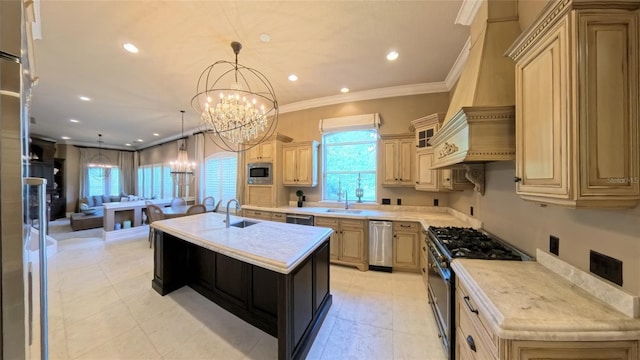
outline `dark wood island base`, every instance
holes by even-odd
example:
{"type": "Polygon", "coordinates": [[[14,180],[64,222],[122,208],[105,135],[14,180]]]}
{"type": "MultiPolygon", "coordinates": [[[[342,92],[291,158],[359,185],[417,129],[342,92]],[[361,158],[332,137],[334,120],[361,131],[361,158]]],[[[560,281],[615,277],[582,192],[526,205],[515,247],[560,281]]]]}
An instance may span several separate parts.
{"type": "Polygon", "coordinates": [[[156,231],[154,257],[154,278],[151,286],[163,296],[183,286],[187,285],[233,314],[278,339],[278,359],[304,359],[310,348],[328,312],[332,302],[329,284],[329,238],[325,239],[312,253],[290,272],[286,274],[274,271],[236,259],[186,241],[167,233],[156,231]]]}

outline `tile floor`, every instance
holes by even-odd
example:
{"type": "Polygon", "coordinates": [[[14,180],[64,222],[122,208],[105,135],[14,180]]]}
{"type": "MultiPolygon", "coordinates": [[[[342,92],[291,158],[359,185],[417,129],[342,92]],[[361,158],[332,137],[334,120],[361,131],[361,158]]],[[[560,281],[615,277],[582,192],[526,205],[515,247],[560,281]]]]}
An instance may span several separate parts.
{"type": "MultiPolygon", "coordinates": [[[[49,359],[277,359],[277,340],[235,317],[186,286],[164,297],[151,290],[153,259],[145,237],[127,240],[107,243],[95,238],[65,240],[58,243],[58,252],[50,257],[48,266],[49,296],[49,359]]],[[[307,359],[446,359],[437,337],[436,326],[428,305],[424,285],[419,274],[363,272],[347,267],[331,266],[331,288],[333,303],[307,359]]],[[[38,344],[32,347],[32,358],[38,358],[38,344]]]]}

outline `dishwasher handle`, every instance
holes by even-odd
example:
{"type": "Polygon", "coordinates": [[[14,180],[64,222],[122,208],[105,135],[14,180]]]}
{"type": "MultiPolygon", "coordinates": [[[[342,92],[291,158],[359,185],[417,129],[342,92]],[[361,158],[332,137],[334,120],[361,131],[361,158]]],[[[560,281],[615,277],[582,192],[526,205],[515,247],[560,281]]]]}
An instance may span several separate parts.
{"type": "Polygon", "coordinates": [[[307,220],[311,220],[314,218],[311,216],[293,215],[287,214],[286,217],[289,218],[296,219],[307,220]]]}

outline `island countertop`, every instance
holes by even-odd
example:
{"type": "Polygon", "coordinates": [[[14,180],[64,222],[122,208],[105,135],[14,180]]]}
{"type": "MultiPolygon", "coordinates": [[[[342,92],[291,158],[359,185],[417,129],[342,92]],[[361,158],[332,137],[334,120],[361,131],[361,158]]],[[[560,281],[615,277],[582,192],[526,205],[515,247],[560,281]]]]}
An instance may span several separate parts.
{"type": "Polygon", "coordinates": [[[459,280],[463,282],[476,300],[485,310],[496,334],[504,339],[517,339],[567,341],[597,341],[628,340],[640,338],[640,319],[630,317],[614,309],[587,292],[537,262],[490,261],[467,259],[454,259],[452,266],[459,280]]]}
{"type": "MultiPolygon", "coordinates": [[[[327,228],[289,224],[249,219],[256,224],[244,228],[232,227],[227,228],[225,222],[225,214],[209,212],[195,215],[152,222],[151,227],[179,238],[183,240],[248,263],[281,273],[287,274],[317,248],[332,234],[333,229],[327,228]]],[[[231,216],[231,225],[246,219],[241,217],[231,216]]]]}

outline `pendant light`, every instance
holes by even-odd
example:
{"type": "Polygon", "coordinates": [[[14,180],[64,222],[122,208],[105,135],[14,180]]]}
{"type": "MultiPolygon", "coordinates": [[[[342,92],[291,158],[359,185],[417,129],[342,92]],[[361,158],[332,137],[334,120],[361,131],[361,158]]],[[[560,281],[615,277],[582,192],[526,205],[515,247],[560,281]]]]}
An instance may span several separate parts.
{"type": "Polygon", "coordinates": [[[170,172],[175,186],[182,186],[190,184],[194,178],[194,174],[195,162],[190,162],[188,158],[188,153],[186,149],[186,140],[184,137],[184,115],[185,111],[181,109],[182,119],[182,124],[181,139],[178,140],[179,147],[177,160],[170,163],[171,170],[170,172]]]}

